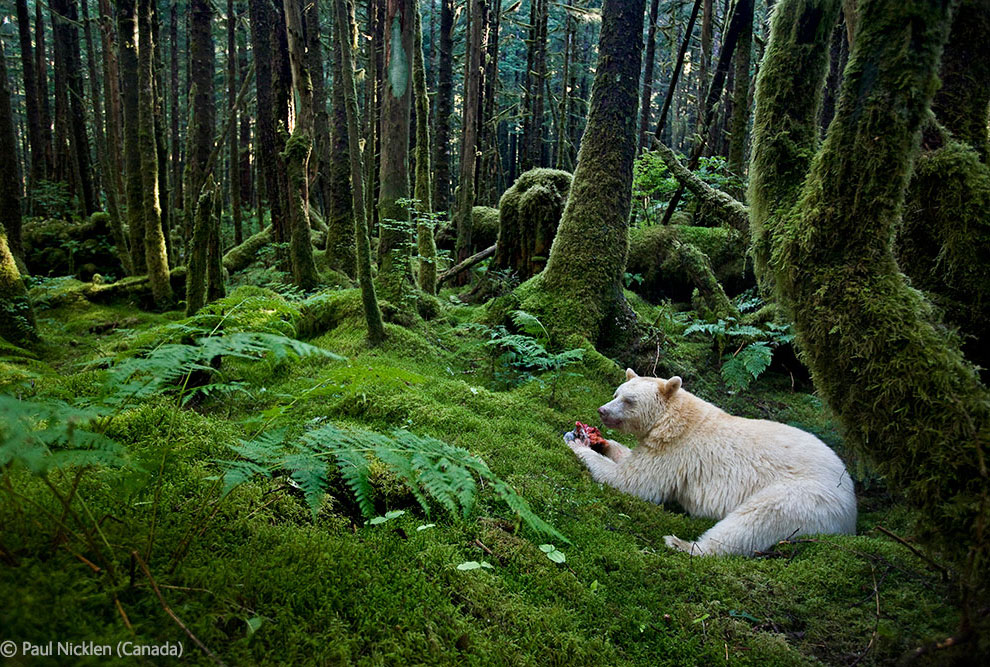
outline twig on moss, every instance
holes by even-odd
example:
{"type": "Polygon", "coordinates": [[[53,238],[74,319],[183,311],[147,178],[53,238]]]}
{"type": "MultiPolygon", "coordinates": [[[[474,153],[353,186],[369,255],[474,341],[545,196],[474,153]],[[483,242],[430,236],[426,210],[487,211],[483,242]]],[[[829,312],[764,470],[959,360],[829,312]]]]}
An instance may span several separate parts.
{"type": "Polygon", "coordinates": [[[880,525],[876,525],[874,529],[890,537],[910,550],[914,554],[927,563],[941,572],[943,576],[943,582],[949,578],[950,572],[947,568],[934,561],[931,557],[921,552],[918,548],[911,544],[906,540],[880,525]]]}
{"type": "Polygon", "coordinates": [[[156,582],[146,564],[136,550],[132,550],[132,557],[136,559],[143,572],[151,584],[154,591],[163,609],[199,648],[219,665],[225,665],[225,663],[211,651],[198,639],[172,610],[167,603],[156,582]]]}

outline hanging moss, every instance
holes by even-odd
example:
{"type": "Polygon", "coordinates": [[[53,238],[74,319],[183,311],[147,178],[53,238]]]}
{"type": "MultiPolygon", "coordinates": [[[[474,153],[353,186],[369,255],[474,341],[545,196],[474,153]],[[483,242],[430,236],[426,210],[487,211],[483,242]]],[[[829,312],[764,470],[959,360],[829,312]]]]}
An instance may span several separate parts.
{"type": "MultiPolygon", "coordinates": [[[[773,252],[763,266],[772,270],[778,298],[795,323],[796,343],[818,390],[840,420],[847,443],[864,454],[892,486],[927,515],[920,536],[955,563],[973,603],[985,598],[990,562],[990,542],[985,532],[990,514],[990,483],[986,465],[990,435],[990,399],[972,366],[934,322],[931,304],[905,281],[891,252],[893,232],[900,218],[923,119],[937,83],[937,67],[949,26],[949,4],[907,0],[866,0],[859,5],[859,21],[836,112],[825,141],[805,177],[794,169],[812,155],[815,114],[786,102],[795,87],[811,79],[820,82],[832,19],[811,27],[806,21],[812,8],[832,18],[838,4],[785,0],[777,8],[758,92],[759,136],[754,148],[753,222],[773,252]],[[808,50],[821,54],[819,62],[807,62],[795,69],[785,47],[801,34],[816,35],[808,50]],[[776,100],[786,105],[782,111],[771,106],[776,100]]],[[[807,107],[815,106],[817,91],[800,98],[807,107]]]]}
{"type": "Polygon", "coordinates": [[[499,203],[498,247],[491,265],[491,269],[513,271],[522,281],[543,270],[565,207],[573,178],[569,172],[553,169],[536,168],[523,173],[502,196],[499,203]]]}
{"type": "Polygon", "coordinates": [[[0,337],[17,346],[23,346],[35,343],[38,339],[33,312],[29,298],[16,264],[7,243],[6,234],[0,229],[0,337]]]}
{"type": "Polygon", "coordinates": [[[963,350],[967,358],[985,369],[990,369],[990,351],[985,344],[990,338],[990,278],[986,272],[990,262],[990,220],[986,217],[990,207],[990,170],[974,149],[967,144],[952,141],[938,150],[922,154],[915,163],[914,173],[908,190],[903,223],[897,237],[896,250],[899,266],[911,279],[914,286],[927,292],[944,313],[946,321],[959,329],[963,336],[963,350]]]}

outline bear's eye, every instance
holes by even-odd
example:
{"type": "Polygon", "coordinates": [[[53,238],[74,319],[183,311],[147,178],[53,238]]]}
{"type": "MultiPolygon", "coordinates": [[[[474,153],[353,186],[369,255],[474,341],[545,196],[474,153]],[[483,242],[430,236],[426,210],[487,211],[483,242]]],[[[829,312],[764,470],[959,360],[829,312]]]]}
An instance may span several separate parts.
{"type": "Polygon", "coordinates": [[[627,397],[625,397],[622,399],[625,404],[630,406],[634,405],[635,401],[631,398],[627,397]]]}

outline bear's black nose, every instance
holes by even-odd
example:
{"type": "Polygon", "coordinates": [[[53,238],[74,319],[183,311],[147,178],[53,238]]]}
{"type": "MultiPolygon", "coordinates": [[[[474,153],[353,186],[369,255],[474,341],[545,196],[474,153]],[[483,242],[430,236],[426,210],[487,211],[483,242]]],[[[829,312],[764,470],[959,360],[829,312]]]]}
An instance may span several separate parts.
{"type": "Polygon", "coordinates": [[[606,415],[606,411],[604,406],[598,408],[598,412],[600,416],[604,417],[606,415]]]}

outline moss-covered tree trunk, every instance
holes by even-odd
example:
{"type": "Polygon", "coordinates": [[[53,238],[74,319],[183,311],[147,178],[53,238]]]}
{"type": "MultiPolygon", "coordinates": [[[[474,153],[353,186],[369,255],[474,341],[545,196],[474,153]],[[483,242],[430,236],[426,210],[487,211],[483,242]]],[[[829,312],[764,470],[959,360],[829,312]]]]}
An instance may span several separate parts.
{"type": "Polygon", "coordinates": [[[235,108],[235,101],[237,94],[238,60],[237,51],[236,28],[237,16],[233,0],[227,0],[226,10],[227,16],[227,49],[226,74],[228,113],[232,115],[232,121],[233,127],[228,136],[228,150],[229,154],[228,171],[228,180],[231,214],[234,231],[234,245],[240,245],[243,239],[241,204],[241,193],[239,173],[239,145],[236,127],[237,110],[235,108]]]}
{"type": "MultiPolygon", "coordinates": [[[[372,277],[371,248],[363,203],[363,174],[356,89],[354,81],[354,62],[350,40],[339,40],[341,51],[341,78],[338,84],[343,87],[349,144],[355,148],[349,154],[352,189],[352,208],[354,212],[354,224],[357,247],[356,251],[358,279],[361,287],[364,312],[369,332],[369,340],[372,345],[379,345],[386,337],[372,277]]],[[[334,0],[335,16],[338,26],[346,26],[346,32],[351,33],[351,17],[346,0],[334,0]]]]}
{"type": "Polygon", "coordinates": [[[196,208],[199,196],[207,177],[207,164],[210,160],[216,128],[216,106],[214,80],[215,76],[215,50],[212,32],[212,3],[207,0],[190,0],[189,66],[191,113],[190,125],[188,129],[187,151],[185,171],[185,208],[187,216],[191,216],[196,208]]]}
{"type": "Polygon", "coordinates": [[[651,118],[653,82],[655,71],[656,36],[658,24],[659,0],[652,0],[648,20],[649,26],[646,47],[646,53],[643,72],[642,92],[640,106],[640,122],[639,129],[638,150],[642,150],[649,146],[648,139],[648,134],[651,118]]]}
{"type": "Polygon", "coordinates": [[[408,207],[398,202],[410,198],[409,165],[410,115],[412,96],[412,67],[416,3],[412,0],[387,0],[385,12],[385,43],[383,69],[384,77],[382,88],[380,187],[378,205],[380,225],[378,255],[380,289],[386,299],[398,305],[404,300],[411,286],[411,236],[408,207]]]}
{"type": "Polygon", "coordinates": [[[608,343],[616,321],[628,309],[623,296],[623,278],[628,242],[628,220],[631,204],[632,168],[636,150],[638,93],[645,0],[606,0],[603,7],[598,60],[591,98],[590,110],[566,207],[544,272],[522,287],[532,291],[532,307],[549,316],[544,320],[559,332],[580,334],[595,342],[608,343]]]}
{"type": "MultiPolygon", "coordinates": [[[[325,197],[326,222],[328,227],[326,245],[326,262],[331,269],[339,270],[352,277],[356,277],[354,225],[354,212],[352,208],[351,181],[347,117],[343,86],[339,83],[343,76],[341,69],[344,61],[341,52],[340,40],[348,39],[352,52],[355,48],[356,34],[346,29],[354,23],[348,20],[342,31],[340,22],[334,21],[333,57],[332,66],[334,84],[331,91],[332,111],[330,118],[330,141],[332,158],[321,169],[326,184],[325,197]]],[[[353,3],[347,2],[348,15],[353,15],[353,3]]]]}
{"type": "Polygon", "coordinates": [[[818,390],[839,418],[847,442],[868,457],[891,484],[927,514],[922,536],[952,559],[963,575],[971,601],[985,600],[990,558],[986,528],[990,513],[990,484],[986,465],[990,428],[990,396],[956,346],[934,325],[930,303],[905,281],[891,253],[892,234],[899,223],[923,120],[937,84],[938,63],[950,24],[950,3],[918,0],[865,0],[859,3],[856,31],[836,113],[823,146],[817,150],[816,108],[828,59],[828,45],[839,1],[783,0],[775,12],[767,54],[760,72],[751,192],[753,220],[762,235],[763,261],[758,267],[773,276],[779,301],[794,319],[797,342],[818,390]]]}
{"type": "MultiPolygon", "coordinates": [[[[478,135],[478,114],[482,67],[481,57],[485,43],[484,0],[470,0],[468,15],[468,33],[467,54],[465,58],[465,88],[462,121],[462,138],[460,158],[460,175],[458,185],[454,218],[457,234],[455,257],[458,262],[462,261],[470,255],[472,227],[472,211],[475,199],[476,158],[478,135]]],[[[463,284],[468,274],[461,274],[454,279],[457,284],[463,284]]]]}
{"type": "Polygon", "coordinates": [[[223,272],[223,255],[221,243],[221,225],[223,202],[223,198],[221,194],[221,190],[218,185],[214,188],[213,203],[213,211],[210,219],[209,232],[207,240],[206,261],[206,302],[210,303],[224,297],[226,293],[223,272]]]}
{"type": "Polygon", "coordinates": [[[136,276],[146,271],[143,206],[143,184],[139,144],[138,93],[138,33],[136,0],[120,0],[117,6],[117,18],[120,76],[121,109],[122,113],[124,179],[131,266],[136,276]]]}
{"type": "Polygon", "coordinates": [[[142,201],[146,267],[153,298],[157,307],[164,308],[172,301],[172,291],[169,279],[168,257],[162,224],[159,197],[158,160],[155,127],[154,50],[155,46],[152,34],[154,0],[139,0],[138,6],[139,42],[139,119],[139,139],[141,174],[143,181],[143,196],[142,201]]]}
{"type": "Polygon", "coordinates": [[[0,229],[0,337],[15,345],[22,346],[32,344],[38,340],[34,316],[30,301],[13,256],[10,251],[5,233],[0,229]]]}
{"type": "Polygon", "coordinates": [[[291,231],[291,262],[294,281],[301,289],[312,289],[319,283],[310,238],[309,205],[309,161],[312,153],[314,118],[312,82],[306,65],[301,0],[283,0],[293,85],[297,99],[295,107],[295,127],[283,154],[287,170],[289,192],[288,196],[291,231]]]}
{"type": "Polygon", "coordinates": [[[512,272],[519,280],[526,280],[543,270],[566,205],[572,182],[571,174],[561,170],[538,168],[524,172],[500,199],[498,213],[499,218],[497,248],[489,269],[512,272]]]}
{"type": "Polygon", "coordinates": [[[419,256],[418,285],[426,294],[436,294],[436,261],[437,251],[431,216],[432,210],[431,198],[429,104],[423,50],[423,42],[421,14],[417,8],[415,20],[415,35],[413,73],[413,83],[415,99],[416,133],[414,199],[418,201],[417,246],[419,256]]]}
{"type": "Polygon", "coordinates": [[[437,90],[435,129],[434,159],[433,204],[438,211],[448,211],[450,203],[450,118],[453,108],[453,38],[453,0],[441,0],[437,90]]]}
{"type": "Polygon", "coordinates": [[[955,14],[950,35],[941,63],[940,75],[941,85],[933,101],[933,109],[938,119],[952,134],[956,139],[969,144],[977,151],[982,161],[986,162],[988,155],[988,112],[990,108],[990,50],[986,41],[990,35],[990,0],[963,0],[955,14]]]}
{"type": "Polygon", "coordinates": [[[194,212],[194,223],[189,246],[186,280],[186,315],[190,316],[196,313],[206,303],[206,291],[208,250],[213,222],[215,187],[212,177],[209,177],[207,182],[203,187],[194,212]]]}
{"type": "Polygon", "coordinates": [[[7,157],[0,166],[0,232],[5,232],[11,253],[23,260],[21,209],[21,179],[18,162],[15,158],[17,149],[11,102],[11,95],[4,47],[0,43],[0,155],[7,157]]]}

